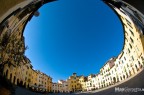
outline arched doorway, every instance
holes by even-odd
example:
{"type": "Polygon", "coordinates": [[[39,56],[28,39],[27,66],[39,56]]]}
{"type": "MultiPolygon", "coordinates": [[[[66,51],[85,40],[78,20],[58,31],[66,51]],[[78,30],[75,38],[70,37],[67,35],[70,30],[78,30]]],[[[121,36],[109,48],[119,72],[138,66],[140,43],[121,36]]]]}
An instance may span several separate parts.
{"type": "Polygon", "coordinates": [[[19,85],[22,87],[23,87],[23,82],[21,80],[19,85]]]}
{"type": "Polygon", "coordinates": [[[125,79],[125,75],[123,75],[123,79],[125,79]]]}
{"type": "Polygon", "coordinates": [[[142,68],[142,63],[141,65],[140,61],[138,61],[139,67],[142,68]]]}
{"type": "Polygon", "coordinates": [[[139,70],[136,64],[135,65],[137,72],[139,70]]]}
{"type": "Polygon", "coordinates": [[[122,80],[122,77],[119,78],[122,80]]]}
{"type": "Polygon", "coordinates": [[[19,79],[17,79],[17,84],[19,87],[20,84],[19,79]]]}
{"type": "Polygon", "coordinates": [[[30,88],[29,84],[28,83],[28,88],[30,88]]]}
{"type": "Polygon", "coordinates": [[[25,81],[24,86],[26,89],[26,83],[25,81]]]}
{"type": "Polygon", "coordinates": [[[16,80],[16,77],[14,76],[13,84],[15,84],[16,80]]]}
{"type": "Polygon", "coordinates": [[[130,69],[129,72],[130,77],[132,75],[130,69]]]}
{"type": "Polygon", "coordinates": [[[75,91],[73,87],[72,90],[73,93],[75,91]]]}
{"type": "Polygon", "coordinates": [[[128,78],[128,73],[126,71],[126,78],[128,78]]]}
{"type": "Polygon", "coordinates": [[[116,81],[116,78],[114,76],[113,78],[113,82],[115,85],[116,81]]]}
{"type": "Polygon", "coordinates": [[[135,72],[134,68],[132,68],[133,74],[135,74],[135,72]]]}
{"type": "Polygon", "coordinates": [[[12,72],[10,75],[10,82],[12,82],[12,72]]]}
{"type": "Polygon", "coordinates": [[[8,69],[6,72],[6,78],[8,78],[8,69]]]}

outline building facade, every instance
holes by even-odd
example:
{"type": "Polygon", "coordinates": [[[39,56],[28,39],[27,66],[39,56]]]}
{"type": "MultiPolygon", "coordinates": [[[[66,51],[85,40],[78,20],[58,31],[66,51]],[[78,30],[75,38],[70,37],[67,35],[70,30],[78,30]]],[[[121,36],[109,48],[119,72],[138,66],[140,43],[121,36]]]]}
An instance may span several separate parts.
{"type": "Polygon", "coordinates": [[[66,81],[64,80],[58,80],[58,84],[62,85],[61,86],[61,88],[60,92],[64,93],[68,93],[69,92],[68,87],[68,83],[66,79],[66,81]]]}
{"type": "Polygon", "coordinates": [[[79,80],[81,76],[77,76],[77,75],[78,74],[74,73],[67,79],[68,83],[68,88],[70,92],[72,92],[81,91],[82,89],[81,85],[79,81],[79,80]]]}
{"type": "Polygon", "coordinates": [[[73,73],[66,81],[62,80],[59,80],[58,83],[52,83],[52,78],[44,73],[33,69],[30,61],[24,54],[24,53],[27,48],[25,45],[23,34],[24,27],[34,14],[37,15],[36,11],[41,5],[41,0],[37,0],[32,2],[28,5],[22,9],[20,10],[15,11],[8,19],[3,21],[0,26],[0,65],[2,65],[3,75],[5,77],[12,83],[16,85],[23,86],[27,88],[31,88],[33,91],[50,92],[60,92],[64,93],[65,92],[88,91],[104,88],[108,87],[117,83],[121,83],[127,79],[133,76],[138,74],[142,69],[143,71],[144,63],[144,15],[132,6],[121,0],[103,0],[117,15],[119,18],[123,26],[124,40],[123,48],[120,54],[119,55],[108,60],[100,70],[101,71],[97,74],[91,74],[88,76],[79,76],[78,77],[76,73],[73,73]]]}

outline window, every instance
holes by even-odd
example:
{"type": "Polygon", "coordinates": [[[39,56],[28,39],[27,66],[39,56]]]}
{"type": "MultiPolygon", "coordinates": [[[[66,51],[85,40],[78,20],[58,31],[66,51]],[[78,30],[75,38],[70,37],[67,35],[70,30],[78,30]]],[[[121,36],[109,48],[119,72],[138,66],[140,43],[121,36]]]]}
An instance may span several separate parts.
{"type": "Polygon", "coordinates": [[[121,15],[121,19],[125,19],[122,17],[121,15]]]}
{"type": "Polygon", "coordinates": [[[141,58],[143,61],[144,59],[143,57],[142,57],[141,58]]]}
{"type": "Polygon", "coordinates": [[[124,59],[126,60],[125,56],[124,59]]]}
{"type": "Polygon", "coordinates": [[[128,36],[128,32],[126,31],[125,30],[125,35],[128,36]]]}
{"type": "Polygon", "coordinates": [[[132,57],[131,57],[134,62],[134,60],[133,55],[132,57]]]}
{"type": "Polygon", "coordinates": [[[130,53],[129,47],[128,49],[128,53],[130,53]]]}
{"type": "Polygon", "coordinates": [[[141,65],[140,61],[139,60],[138,63],[140,67],[141,65]]]}
{"type": "Polygon", "coordinates": [[[127,24],[133,29],[131,25],[128,23],[127,24]]]}
{"type": "Polygon", "coordinates": [[[123,23],[125,28],[127,28],[127,25],[123,23]]]}
{"type": "Polygon", "coordinates": [[[133,39],[130,37],[131,42],[134,43],[133,39]]]}
{"type": "Polygon", "coordinates": [[[125,18],[127,22],[127,23],[132,29],[131,22],[125,18]]]}
{"type": "Polygon", "coordinates": [[[131,24],[131,22],[125,18],[127,22],[127,23],[131,24]]]}
{"type": "Polygon", "coordinates": [[[128,43],[128,40],[125,36],[125,39],[128,43]]]}
{"type": "Polygon", "coordinates": [[[138,68],[136,64],[135,65],[135,66],[138,72],[138,68]]]}
{"type": "Polygon", "coordinates": [[[129,43],[130,48],[132,49],[132,45],[129,43]]]}
{"type": "Polygon", "coordinates": [[[120,10],[122,13],[126,15],[126,13],[122,10],[120,10]]]}
{"type": "Polygon", "coordinates": [[[122,59],[122,63],[125,63],[123,61],[122,59]]]}
{"type": "Polygon", "coordinates": [[[129,29],[129,30],[133,36],[134,36],[134,35],[133,31],[129,29]]]}

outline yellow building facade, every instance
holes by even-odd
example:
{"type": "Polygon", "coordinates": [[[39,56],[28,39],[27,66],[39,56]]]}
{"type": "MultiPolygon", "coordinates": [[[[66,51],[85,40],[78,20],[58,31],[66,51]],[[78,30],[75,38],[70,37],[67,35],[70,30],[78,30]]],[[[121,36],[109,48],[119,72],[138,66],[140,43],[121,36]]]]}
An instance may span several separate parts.
{"type": "Polygon", "coordinates": [[[51,92],[52,90],[52,78],[49,76],[39,71],[35,70],[34,71],[31,64],[30,64],[28,59],[24,61],[29,63],[23,63],[25,64],[17,67],[16,67],[12,65],[8,64],[7,64],[4,66],[3,75],[4,76],[9,80],[10,80],[10,82],[16,85],[25,87],[26,88],[31,88],[31,90],[36,91],[45,92],[43,91],[47,92],[51,92]]]}
{"type": "Polygon", "coordinates": [[[74,74],[67,79],[68,83],[68,88],[70,92],[80,91],[82,88],[80,82],[79,83],[80,76],[76,76],[78,75],[76,73],[72,73],[74,74]]]}

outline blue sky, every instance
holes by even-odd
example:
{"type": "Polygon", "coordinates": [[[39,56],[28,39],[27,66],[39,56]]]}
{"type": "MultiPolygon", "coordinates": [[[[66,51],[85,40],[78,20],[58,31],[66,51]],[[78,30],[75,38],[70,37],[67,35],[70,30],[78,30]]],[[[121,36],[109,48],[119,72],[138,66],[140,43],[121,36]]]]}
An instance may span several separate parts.
{"type": "Polygon", "coordinates": [[[31,21],[28,23],[24,33],[26,45],[30,48],[26,51],[26,55],[31,61],[34,68],[39,70],[43,72],[52,77],[54,82],[57,82],[58,79],[67,79],[74,71],[79,75],[84,75],[86,76],[90,74],[94,74],[98,73],[100,68],[104,65],[105,62],[113,56],[117,56],[122,49],[123,45],[123,31],[122,26],[118,18],[111,9],[100,0],[59,0],[45,5],[39,9],[40,15],[39,17],[33,17],[31,21]]]}

